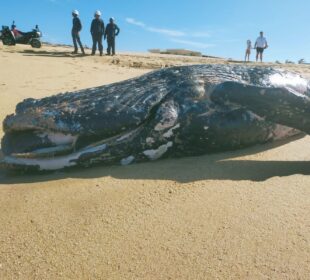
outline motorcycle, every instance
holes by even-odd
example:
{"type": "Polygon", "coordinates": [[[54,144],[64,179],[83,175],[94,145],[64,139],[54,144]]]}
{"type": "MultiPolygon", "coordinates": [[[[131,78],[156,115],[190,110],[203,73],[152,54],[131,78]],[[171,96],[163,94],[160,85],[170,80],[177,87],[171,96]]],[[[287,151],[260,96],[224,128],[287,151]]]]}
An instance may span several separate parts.
{"type": "Polygon", "coordinates": [[[41,31],[39,29],[38,25],[30,32],[22,32],[16,29],[14,22],[11,28],[11,29],[7,26],[2,26],[1,37],[4,46],[5,45],[10,45],[8,46],[19,44],[25,44],[30,45],[34,48],[41,48],[42,44],[40,38],[42,35],[41,31]]]}

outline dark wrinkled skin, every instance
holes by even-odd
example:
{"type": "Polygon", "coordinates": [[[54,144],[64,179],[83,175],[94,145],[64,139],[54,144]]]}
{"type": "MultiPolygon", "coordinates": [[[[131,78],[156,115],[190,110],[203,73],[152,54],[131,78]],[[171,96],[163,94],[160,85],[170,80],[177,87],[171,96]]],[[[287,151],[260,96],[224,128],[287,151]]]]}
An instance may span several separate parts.
{"type": "Polygon", "coordinates": [[[89,166],[97,163],[112,164],[119,163],[126,164],[165,157],[177,157],[204,154],[244,148],[254,145],[288,137],[301,131],[310,134],[310,91],[309,82],[294,74],[269,68],[216,65],[198,65],[171,68],[157,71],[135,79],[96,88],[52,96],[38,100],[28,99],[17,105],[15,114],[7,117],[3,124],[5,135],[2,141],[2,150],[5,155],[2,165],[7,168],[30,170],[54,170],[72,166],[89,166]]]}

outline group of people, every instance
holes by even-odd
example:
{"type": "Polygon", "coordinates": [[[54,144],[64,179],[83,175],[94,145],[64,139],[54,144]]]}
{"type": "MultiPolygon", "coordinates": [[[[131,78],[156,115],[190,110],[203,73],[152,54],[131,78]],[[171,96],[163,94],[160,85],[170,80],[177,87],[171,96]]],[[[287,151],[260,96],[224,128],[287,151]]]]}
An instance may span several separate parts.
{"type": "MultiPolygon", "coordinates": [[[[94,18],[91,24],[90,32],[92,36],[93,43],[91,55],[95,55],[98,45],[99,52],[101,57],[103,54],[103,45],[102,40],[107,38],[107,55],[115,55],[115,39],[118,35],[120,31],[119,27],[115,24],[115,20],[112,16],[109,21],[109,24],[105,27],[104,21],[101,18],[101,13],[99,10],[94,13],[94,18]]],[[[80,32],[82,29],[82,25],[81,21],[79,17],[79,13],[76,9],[72,13],[73,19],[72,36],[74,47],[73,55],[78,53],[78,44],[80,47],[81,51],[85,56],[85,51],[80,38],[80,32]]]]}
{"type": "MultiPolygon", "coordinates": [[[[264,50],[268,48],[268,44],[263,32],[264,31],[261,31],[259,36],[256,41],[253,49],[256,49],[256,62],[257,62],[259,58],[262,63],[263,60],[263,56],[264,50]]],[[[245,57],[245,62],[248,61],[249,63],[250,59],[251,51],[252,47],[252,43],[251,40],[247,40],[247,47],[245,57]]]]}

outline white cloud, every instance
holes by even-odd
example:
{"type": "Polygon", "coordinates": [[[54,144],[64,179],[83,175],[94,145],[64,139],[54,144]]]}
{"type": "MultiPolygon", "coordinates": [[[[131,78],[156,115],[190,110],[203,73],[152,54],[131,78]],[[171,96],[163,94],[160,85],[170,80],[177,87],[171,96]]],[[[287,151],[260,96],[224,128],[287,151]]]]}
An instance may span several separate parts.
{"type": "Polygon", "coordinates": [[[127,23],[137,26],[141,27],[147,31],[160,34],[165,35],[172,37],[186,37],[203,38],[207,38],[211,37],[211,36],[210,32],[202,31],[197,31],[192,33],[188,33],[180,30],[176,30],[164,28],[153,27],[149,26],[143,22],[137,20],[133,18],[126,18],[127,23]]]}
{"type": "Polygon", "coordinates": [[[149,26],[143,22],[137,20],[133,18],[126,18],[126,22],[133,25],[140,27],[149,32],[157,33],[163,35],[167,36],[170,40],[172,42],[193,47],[200,49],[205,49],[216,46],[213,44],[211,44],[189,40],[189,38],[207,38],[211,37],[210,33],[208,32],[202,31],[198,31],[190,33],[187,33],[183,31],[179,30],[174,30],[170,29],[153,27],[149,26]]]}
{"type": "Polygon", "coordinates": [[[201,49],[205,49],[213,47],[215,47],[215,45],[214,44],[210,44],[206,43],[193,41],[187,40],[181,40],[173,38],[171,40],[172,42],[184,45],[189,45],[187,46],[195,47],[201,49]]]}
{"type": "Polygon", "coordinates": [[[130,18],[126,18],[127,23],[129,23],[133,25],[139,26],[143,28],[147,26],[142,22],[134,20],[136,19],[130,18]]]}
{"type": "Polygon", "coordinates": [[[147,31],[160,34],[169,36],[174,37],[179,37],[186,36],[186,33],[182,32],[183,31],[169,29],[163,28],[152,27],[148,26],[144,23],[140,21],[138,21],[132,18],[126,18],[127,23],[137,26],[138,26],[146,30],[147,31]]]}
{"type": "Polygon", "coordinates": [[[176,30],[164,29],[151,27],[147,27],[146,30],[148,30],[148,31],[161,34],[173,37],[182,37],[187,35],[184,32],[176,30]]]}

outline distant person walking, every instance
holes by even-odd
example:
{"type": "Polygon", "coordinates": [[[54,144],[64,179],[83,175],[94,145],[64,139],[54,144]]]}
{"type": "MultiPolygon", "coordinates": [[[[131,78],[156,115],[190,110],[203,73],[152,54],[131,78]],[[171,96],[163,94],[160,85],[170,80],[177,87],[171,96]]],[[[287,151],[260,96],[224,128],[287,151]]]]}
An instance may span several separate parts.
{"type": "Polygon", "coordinates": [[[256,58],[256,63],[258,60],[259,57],[261,62],[263,61],[263,56],[264,50],[268,48],[268,44],[266,38],[265,38],[263,33],[261,30],[260,35],[257,39],[255,45],[255,47],[257,51],[256,58]]]}
{"type": "Polygon", "coordinates": [[[245,62],[250,61],[251,50],[252,48],[252,44],[251,40],[247,40],[247,45],[245,57],[245,62]]]}
{"type": "Polygon", "coordinates": [[[118,35],[120,31],[119,27],[115,24],[115,20],[114,18],[110,18],[110,21],[106,28],[104,38],[106,39],[107,37],[107,42],[108,46],[107,51],[107,55],[111,55],[111,49],[112,51],[112,55],[115,55],[115,37],[118,36],[118,35]]]}
{"type": "Polygon", "coordinates": [[[81,22],[79,18],[79,12],[76,10],[75,9],[72,13],[73,19],[72,36],[74,47],[74,52],[73,50],[72,54],[77,54],[78,52],[78,46],[79,44],[82,54],[86,55],[80,39],[80,31],[82,30],[82,26],[81,22]]]}
{"type": "Polygon", "coordinates": [[[102,38],[104,34],[105,30],[104,22],[103,21],[100,17],[101,17],[101,13],[100,11],[96,11],[94,17],[95,15],[95,17],[92,22],[90,31],[92,36],[93,44],[92,51],[91,55],[95,55],[97,47],[97,43],[98,44],[99,52],[100,52],[100,56],[102,56],[103,52],[102,38]]]}

